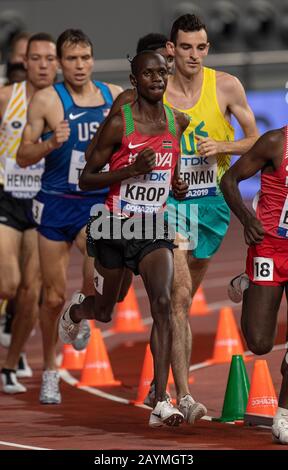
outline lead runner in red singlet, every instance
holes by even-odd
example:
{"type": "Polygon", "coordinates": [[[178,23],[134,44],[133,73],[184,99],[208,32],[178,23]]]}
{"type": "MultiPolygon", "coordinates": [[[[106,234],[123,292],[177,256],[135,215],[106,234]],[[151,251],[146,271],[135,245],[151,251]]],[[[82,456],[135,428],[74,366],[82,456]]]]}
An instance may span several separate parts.
{"type": "MultiPolygon", "coordinates": [[[[261,355],[270,352],[273,346],[276,331],[278,311],[284,290],[288,298],[288,134],[287,127],[267,132],[256,143],[253,147],[226,172],[222,180],[221,187],[226,201],[244,227],[245,242],[249,245],[246,266],[246,273],[249,278],[249,287],[244,290],[241,322],[242,330],[249,348],[253,353],[261,355]],[[256,174],[261,169],[261,188],[255,216],[244,204],[238,187],[238,183],[256,174]]],[[[288,444],[288,352],[286,351],[281,368],[283,378],[279,398],[279,406],[273,421],[272,431],[273,439],[282,444],[288,444]]]]}
{"type": "Polygon", "coordinates": [[[163,105],[163,95],[166,88],[168,75],[166,60],[158,53],[145,51],[137,55],[131,63],[132,74],[130,77],[132,85],[136,87],[138,99],[132,104],[123,105],[120,112],[108,119],[103,128],[95,148],[87,163],[79,182],[81,188],[89,189],[110,186],[110,191],[107,197],[105,209],[101,213],[101,219],[97,216],[91,218],[87,231],[87,245],[89,254],[95,258],[95,296],[88,297],[77,305],[73,301],[61,317],[59,325],[59,335],[64,343],[72,342],[82,319],[94,318],[101,321],[110,321],[113,308],[116,302],[123,278],[124,268],[128,267],[136,274],[141,274],[149,299],[152,316],[154,320],[151,337],[151,348],[154,360],[156,393],[154,407],[148,424],[154,428],[163,425],[178,426],[184,418],[181,412],[166,399],[166,388],[171,360],[171,333],[170,316],[171,310],[170,299],[174,269],[173,262],[173,251],[174,245],[167,224],[164,220],[164,213],[171,183],[180,196],[186,192],[186,184],[178,180],[177,165],[180,137],[190,121],[188,117],[163,105]],[[110,171],[100,172],[106,164],[110,164],[110,171]]]}

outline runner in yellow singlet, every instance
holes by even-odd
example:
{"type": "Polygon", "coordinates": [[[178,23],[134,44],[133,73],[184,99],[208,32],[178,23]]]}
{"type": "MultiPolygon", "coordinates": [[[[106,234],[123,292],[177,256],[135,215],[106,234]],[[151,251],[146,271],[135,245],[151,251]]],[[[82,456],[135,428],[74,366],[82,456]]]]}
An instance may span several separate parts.
{"type": "Polygon", "coordinates": [[[243,87],[237,78],[229,74],[204,67],[203,62],[208,53],[209,47],[206,27],[196,15],[187,14],[178,18],[172,26],[170,40],[167,44],[167,50],[175,59],[175,73],[169,79],[164,101],[171,106],[190,115],[191,121],[182,138],[181,176],[189,186],[185,201],[177,202],[172,196],[168,202],[178,210],[178,238],[176,242],[179,246],[174,255],[175,272],[172,296],[173,341],[172,354],[172,367],[176,385],[179,408],[188,422],[195,422],[195,403],[189,392],[188,377],[192,342],[188,314],[192,299],[204,276],[212,256],[218,249],[229,225],[229,211],[219,188],[221,178],[229,167],[231,154],[244,154],[254,143],[259,138],[254,116],[248,104],[243,87]],[[244,133],[243,139],[234,142],[234,130],[230,123],[231,114],[235,116],[244,133]],[[181,346],[184,341],[186,345],[185,356],[181,346]]]}

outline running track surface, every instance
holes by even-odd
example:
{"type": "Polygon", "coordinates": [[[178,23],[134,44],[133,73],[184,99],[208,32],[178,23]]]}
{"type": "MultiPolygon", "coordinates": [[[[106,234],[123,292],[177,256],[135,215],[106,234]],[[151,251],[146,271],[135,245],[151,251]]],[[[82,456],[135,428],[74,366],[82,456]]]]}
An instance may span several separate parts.
{"type": "MultiPolygon", "coordinates": [[[[30,340],[27,349],[29,362],[35,372],[31,379],[22,379],[28,387],[28,393],[8,396],[0,392],[1,408],[0,439],[0,450],[43,449],[114,449],[118,450],[135,449],[187,450],[204,449],[266,449],[283,450],[288,448],[271,443],[271,429],[260,427],[249,427],[225,424],[203,420],[192,426],[185,424],[178,428],[149,429],[148,425],[150,410],[124,403],[136,398],[139,379],[146,345],[149,338],[149,309],[141,280],[137,278],[134,282],[142,316],[148,323],[148,333],[112,335],[106,331],[105,343],[109,353],[115,377],[123,382],[121,386],[100,389],[104,392],[112,395],[110,399],[99,396],[99,388],[96,395],[78,389],[63,381],[61,385],[62,397],[62,405],[40,405],[38,399],[42,367],[41,358],[41,340],[39,330],[30,340]]],[[[219,307],[229,305],[226,293],[226,286],[229,279],[243,270],[245,264],[246,248],[243,242],[242,227],[233,219],[227,236],[220,250],[211,264],[203,285],[207,301],[213,312],[205,317],[195,316],[191,318],[193,341],[192,366],[211,358],[218,319],[219,307]]],[[[194,382],[191,386],[192,395],[207,406],[209,417],[220,417],[222,409],[229,368],[229,364],[199,368],[193,372],[194,382]]],[[[73,251],[69,273],[68,299],[74,290],[80,286],[81,266],[81,258],[77,252],[73,251]]],[[[279,370],[284,350],[277,350],[262,358],[267,359],[277,395],[279,391],[281,378],[279,370]]],[[[283,301],[279,317],[279,326],[276,344],[285,343],[286,302],[283,301]]],[[[234,308],[235,317],[239,325],[241,304],[234,308]]],[[[247,363],[248,373],[251,379],[251,371],[254,361],[247,363]]],[[[5,356],[5,350],[0,347],[0,357],[2,363],[5,356]]],[[[79,378],[76,371],[72,376],[79,378]]]]}

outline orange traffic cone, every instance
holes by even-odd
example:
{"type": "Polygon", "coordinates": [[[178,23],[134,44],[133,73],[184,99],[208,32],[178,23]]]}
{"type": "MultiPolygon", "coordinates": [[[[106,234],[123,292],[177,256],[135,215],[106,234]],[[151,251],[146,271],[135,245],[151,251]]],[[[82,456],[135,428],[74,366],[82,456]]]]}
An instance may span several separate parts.
{"type": "Polygon", "coordinates": [[[80,370],[83,368],[85,359],[86,349],[77,352],[71,344],[64,344],[63,351],[63,355],[62,362],[60,367],[64,369],[71,370],[80,370]]]}
{"type": "Polygon", "coordinates": [[[203,289],[201,285],[200,285],[195,294],[190,308],[190,316],[199,315],[207,315],[211,312],[206,301],[203,289]]]}
{"type": "Polygon", "coordinates": [[[249,396],[246,411],[244,417],[244,423],[249,424],[266,425],[271,426],[272,424],[274,415],[276,414],[278,403],[275,391],[266,360],[256,360],[254,366],[249,396]]]}
{"type": "MultiPolygon", "coordinates": [[[[220,314],[217,331],[214,347],[213,356],[210,362],[217,363],[230,363],[233,355],[243,355],[244,351],[241,339],[233,314],[231,307],[225,307],[220,310],[220,314]]],[[[243,360],[249,360],[247,357],[243,360]]]]}
{"type": "Polygon", "coordinates": [[[170,365],[168,380],[168,385],[174,385],[174,380],[172,372],[172,369],[170,365]]]}
{"type": "Polygon", "coordinates": [[[147,395],[149,391],[151,382],[153,379],[154,372],[153,367],[153,359],[151,351],[150,346],[151,345],[147,344],[143,365],[138,388],[138,392],[135,404],[142,404],[147,395]]]}
{"type": "MultiPolygon", "coordinates": [[[[146,349],[140,380],[138,388],[138,392],[137,397],[134,403],[137,404],[143,404],[144,400],[148,394],[152,380],[153,380],[154,374],[153,358],[149,344],[147,344],[146,349]]],[[[171,383],[174,383],[171,368],[170,369],[169,376],[172,381],[171,383]]],[[[169,391],[169,386],[167,383],[167,391],[169,391]]]]}
{"type": "Polygon", "coordinates": [[[100,330],[96,328],[91,331],[91,335],[86,354],[85,360],[80,382],[78,382],[77,386],[112,386],[121,384],[121,382],[115,380],[113,374],[110,362],[100,330]]]}
{"type": "Polygon", "coordinates": [[[147,329],[143,324],[139,311],[139,309],[135,293],[133,286],[131,286],[125,298],[122,302],[118,303],[116,308],[117,310],[113,331],[119,333],[145,332],[147,329]]]}
{"type": "Polygon", "coordinates": [[[96,325],[94,320],[89,320],[89,322],[91,333],[95,328],[96,330],[96,325]]]}

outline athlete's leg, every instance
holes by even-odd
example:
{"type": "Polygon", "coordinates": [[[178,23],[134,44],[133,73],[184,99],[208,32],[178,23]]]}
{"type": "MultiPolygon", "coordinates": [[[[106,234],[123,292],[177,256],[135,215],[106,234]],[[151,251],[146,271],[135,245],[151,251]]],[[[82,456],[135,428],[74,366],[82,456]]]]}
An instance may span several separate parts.
{"type": "Polygon", "coordinates": [[[133,278],[133,274],[131,270],[127,268],[125,268],[124,271],[123,279],[121,285],[118,298],[118,302],[122,302],[125,298],[132,283],[133,278]]]}
{"type": "Polygon", "coordinates": [[[16,369],[20,354],[37,320],[39,312],[39,300],[41,283],[39,262],[38,241],[36,230],[32,229],[24,232],[23,234],[20,258],[21,270],[21,281],[17,293],[15,304],[15,317],[13,323],[11,344],[9,348],[8,353],[4,367],[10,369],[16,369]]]}
{"type": "Polygon", "coordinates": [[[201,283],[208,269],[211,258],[200,259],[194,258],[191,254],[188,258],[188,263],[191,277],[192,281],[192,300],[201,283]]]}
{"type": "MultiPolygon", "coordinates": [[[[182,397],[190,393],[188,383],[189,368],[191,356],[192,342],[192,337],[189,319],[189,311],[191,303],[192,292],[193,286],[187,260],[188,254],[185,250],[176,249],[174,252],[174,279],[171,299],[172,315],[172,356],[171,360],[177,395],[178,403],[182,397]]],[[[174,243],[178,244],[178,237],[174,243]]]]}
{"type": "Polygon", "coordinates": [[[171,344],[172,340],[171,327],[171,293],[174,269],[173,264],[173,254],[168,248],[161,248],[146,255],[139,264],[139,272],[142,278],[149,298],[152,317],[153,317],[156,333],[152,336],[151,349],[154,360],[154,365],[155,387],[156,391],[155,398],[155,404],[159,401],[164,401],[166,397],[166,389],[171,359],[171,344]]]}
{"type": "Polygon", "coordinates": [[[19,260],[22,238],[22,232],[0,223],[0,299],[13,299],[16,295],[18,287],[20,283],[21,275],[19,264],[19,260]]]}
{"type": "Polygon", "coordinates": [[[87,253],[86,246],[86,230],[84,226],[76,237],[75,242],[78,248],[83,256],[82,279],[82,285],[81,292],[86,296],[90,295],[94,295],[93,273],[94,271],[94,262],[93,258],[89,257],[87,253]]]}
{"type": "MultiPolygon", "coordinates": [[[[282,363],[281,367],[282,379],[281,389],[280,391],[278,403],[279,407],[284,408],[288,410],[288,353],[286,350],[282,363]]],[[[286,297],[288,300],[288,285],[286,285],[285,288],[286,297]]],[[[288,328],[287,326],[286,337],[286,341],[288,341],[288,328]]],[[[288,311],[287,313],[287,318],[288,316],[288,311]]]]}
{"type": "MultiPolygon", "coordinates": [[[[248,345],[249,349],[256,354],[266,354],[272,349],[276,332],[277,320],[277,316],[283,292],[283,286],[261,286],[250,283],[249,287],[244,291],[241,323],[243,332],[248,345]]],[[[288,444],[288,356],[287,351],[282,362],[281,371],[283,376],[278,404],[278,409],[273,419],[272,435],[275,440],[283,444],[288,444]]],[[[286,288],[286,298],[287,296],[287,286],[286,288]]]]}
{"type": "Polygon", "coordinates": [[[105,268],[101,265],[97,258],[95,258],[94,283],[95,288],[94,291],[94,295],[86,297],[84,301],[79,305],[73,305],[70,309],[70,317],[75,324],[84,319],[94,319],[105,323],[111,321],[111,316],[115,305],[118,299],[125,271],[125,267],[115,268],[113,269],[105,268]]]}
{"type": "Polygon", "coordinates": [[[56,355],[57,327],[59,315],[64,306],[66,293],[66,274],[69,258],[70,249],[71,245],[67,242],[50,240],[39,234],[39,241],[40,263],[43,282],[43,301],[40,310],[40,323],[42,334],[44,362],[44,368],[48,370],[56,370],[56,355]]]}
{"type": "Polygon", "coordinates": [[[241,323],[241,327],[249,349],[254,353],[260,355],[268,353],[273,347],[276,332],[277,318],[279,308],[283,293],[284,286],[269,286],[257,285],[250,282],[248,289],[244,290],[241,323]]]}

